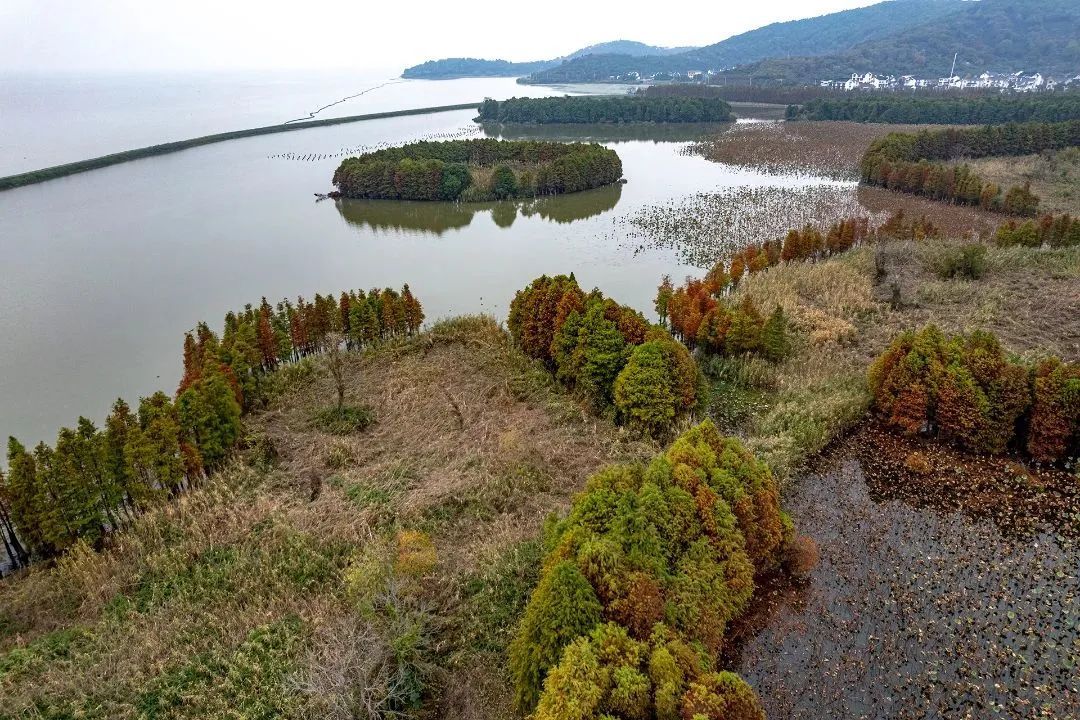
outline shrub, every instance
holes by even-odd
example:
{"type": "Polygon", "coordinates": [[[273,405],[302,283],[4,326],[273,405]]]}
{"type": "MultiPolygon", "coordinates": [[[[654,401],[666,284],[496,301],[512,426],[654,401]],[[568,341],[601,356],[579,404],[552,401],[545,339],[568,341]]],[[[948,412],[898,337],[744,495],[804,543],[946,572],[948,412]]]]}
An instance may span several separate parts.
{"type": "MultiPolygon", "coordinates": [[[[435,552],[430,540],[424,533],[408,530],[398,533],[392,543],[378,539],[370,541],[344,572],[345,598],[351,603],[362,622],[346,629],[362,634],[361,641],[365,643],[365,653],[334,673],[333,684],[340,685],[349,677],[348,687],[338,689],[364,708],[366,716],[377,718],[400,717],[403,712],[418,709],[430,685],[435,669],[432,659],[435,652],[432,616],[423,607],[417,595],[419,577],[433,568],[436,561],[435,552]]],[[[314,671],[329,672],[319,666],[314,671]]]]}
{"type": "Polygon", "coordinates": [[[789,355],[791,343],[789,338],[788,321],[781,306],[777,305],[763,327],[761,338],[761,352],[764,357],[773,362],[779,362],[783,360],[789,355]]]}
{"type": "Polygon", "coordinates": [[[699,380],[697,367],[686,348],[672,338],[666,331],[659,330],[650,334],[651,339],[634,348],[627,363],[616,378],[614,385],[614,402],[621,416],[628,425],[638,428],[655,437],[661,437],[669,431],[676,418],[687,414],[697,404],[699,380]]]}
{"type": "Polygon", "coordinates": [[[313,417],[312,421],[315,426],[324,431],[336,435],[346,435],[366,430],[375,421],[374,412],[370,407],[345,405],[325,408],[317,412],[313,417]]]}
{"type": "Polygon", "coordinates": [[[691,683],[687,692],[682,701],[681,715],[684,720],[691,720],[702,717],[712,720],[765,720],[765,714],[753,690],[736,674],[730,672],[704,673],[696,682],[691,683]]]}
{"type": "Polygon", "coordinates": [[[754,576],[779,570],[794,553],[792,523],[779,510],[777,488],[771,473],[734,438],[723,438],[708,421],[681,435],[670,448],[647,465],[615,465],[593,475],[565,518],[551,523],[545,535],[549,552],[540,584],[531,598],[511,650],[519,703],[525,711],[538,701],[536,718],[590,718],[605,714],[628,718],[675,717],[683,708],[688,682],[696,681],[710,691],[709,700],[733,713],[745,711],[744,695],[736,691],[746,687],[706,676],[708,665],[692,646],[714,655],[719,650],[728,623],[745,611],[754,589],[754,576]],[[561,596],[586,595],[588,606],[609,621],[584,638],[585,631],[555,632],[569,620],[576,627],[587,625],[555,600],[554,592],[562,585],[561,596]],[[549,667],[542,694],[539,684],[549,667]]]}
{"type": "Polygon", "coordinates": [[[707,671],[709,663],[661,624],[647,641],[634,641],[618,624],[608,623],[599,626],[587,636],[580,637],[568,646],[559,663],[550,673],[535,715],[536,720],[588,720],[592,718],[620,717],[629,720],[644,720],[655,717],[661,720],[701,717],[711,720],[764,720],[764,714],[752,689],[734,673],[707,671]]]}
{"type": "Polygon", "coordinates": [[[691,354],[662,328],[650,326],[639,312],[608,299],[597,289],[587,295],[579,289],[574,275],[542,276],[517,293],[511,304],[507,325],[516,344],[529,356],[544,361],[560,381],[578,391],[600,412],[614,405],[621,419],[639,430],[658,437],[667,433],[676,419],[688,413],[698,402],[699,374],[691,354]]]}
{"type": "Polygon", "coordinates": [[[510,647],[510,667],[515,683],[516,700],[519,707],[529,710],[536,705],[548,669],[555,665],[567,644],[599,623],[601,607],[593,588],[577,566],[569,562],[558,562],[543,575],[528,604],[517,634],[510,647]]]}
{"type": "Polygon", "coordinates": [[[972,280],[980,280],[986,270],[986,246],[976,243],[970,243],[958,247],[945,249],[934,258],[933,267],[934,272],[942,279],[949,279],[958,278],[972,280]]]}
{"type": "Polygon", "coordinates": [[[1027,365],[1007,358],[995,336],[982,332],[948,338],[932,325],[920,331],[902,333],[872,365],[868,377],[876,411],[887,425],[909,434],[924,432],[936,436],[972,453],[1001,453],[1018,440],[1033,456],[1042,461],[1056,461],[1077,453],[1077,419],[1080,407],[1080,368],[1052,359],[1040,364],[1033,373],[1027,365]]]}
{"type": "Polygon", "coordinates": [[[430,573],[436,567],[438,560],[434,545],[430,537],[425,533],[414,530],[402,530],[396,536],[397,552],[394,567],[395,572],[399,575],[414,578],[420,578],[430,573]]]}
{"type": "Polygon", "coordinates": [[[493,171],[492,184],[492,194],[495,198],[500,200],[515,197],[518,192],[518,185],[517,180],[513,171],[510,167],[504,164],[497,165],[493,171]]]}
{"type": "Polygon", "coordinates": [[[1055,357],[1039,364],[1034,371],[1033,392],[1034,398],[1031,416],[1027,449],[1036,460],[1048,462],[1063,458],[1080,456],[1080,365],[1063,363],[1055,357]]]}

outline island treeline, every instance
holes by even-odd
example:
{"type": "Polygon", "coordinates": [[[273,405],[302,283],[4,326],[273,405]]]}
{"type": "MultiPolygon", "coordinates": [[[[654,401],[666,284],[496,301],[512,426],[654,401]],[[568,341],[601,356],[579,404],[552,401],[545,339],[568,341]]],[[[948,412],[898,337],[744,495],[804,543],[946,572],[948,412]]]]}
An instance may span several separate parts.
{"type": "Polygon", "coordinates": [[[860,94],[811,99],[801,106],[789,105],[787,112],[787,119],[823,121],[851,121],[865,123],[954,124],[1000,124],[1016,122],[1061,122],[1080,119],[1080,93],[1060,93],[1056,94],[1028,94],[1023,96],[931,97],[896,94],[864,96],[860,94]]]}
{"type": "Polygon", "coordinates": [[[345,159],[334,173],[333,182],[342,196],[350,198],[408,200],[476,201],[551,195],[585,190],[618,182],[622,175],[622,163],[616,152],[597,144],[472,139],[441,142],[423,141],[345,159]]]}
{"type": "Polygon", "coordinates": [[[862,180],[867,183],[917,195],[1019,215],[1032,216],[1037,213],[1040,200],[1026,186],[1014,186],[1005,191],[994,183],[985,181],[966,165],[952,163],[957,159],[996,156],[1016,156],[1080,145],[1080,119],[1058,123],[1016,123],[960,129],[926,130],[916,133],[891,133],[872,142],[861,161],[862,180]]]}
{"type": "Polygon", "coordinates": [[[80,417],[74,428],[61,428],[54,446],[41,442],[30,450],[12,436],[7,445],[8,473],[0,476],[0,538],[16,567],[37,558],[55,557],[81,541],[97,546],[108,533],[128,527],[138,515],[155,504],[179,496],[221,467],[241,440],[241,419],[244,412],[263,406],[273,390],[275,368],[318,353],[336,352],[341,345],[354,350],[418,332],[424,318],[422,306],[406,284],[400,291],[387,288],[315,296],[313,301],[283,301],[272,307],[266,300],[226,315],[220,338],[203,322],[184,336],[183,375],[174,396],[161,391],[140,399],[136,409],[117,399],[101,429],[87,417],[80,417]]]}
{"type": "Polygon", "coordinates": [[[481,122],[554,124],[595,123],[631,123],[726,122],[733,119],[730,106],[719,97],[658,94],[635,94],[622,96],[574,96],[539,98],[513,98],[503,101],[487,99],[481,104],[477,120],[481,122]]]}
{"type": "Polygon", "coordinates": [[[516,75],[525,75],[551,67],[554,61],[516,62],[499,59],[492,60],[462,57],[432,60],[407,68],[403,71],[401,77],[408,79],[446,79],[470,77],[512,77],[516,75]]]}

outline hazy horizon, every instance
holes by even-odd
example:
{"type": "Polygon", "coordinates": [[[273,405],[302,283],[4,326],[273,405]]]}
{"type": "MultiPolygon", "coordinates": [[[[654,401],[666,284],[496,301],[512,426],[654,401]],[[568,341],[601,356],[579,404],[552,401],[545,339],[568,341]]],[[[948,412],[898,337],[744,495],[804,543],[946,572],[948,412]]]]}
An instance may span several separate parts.
{"type": "Polygon", "coordinates": [[[410,5],[406,17],[419,19],[410,25],[402,21],[402,11],[397,5],[362,7],[340,3],[323,3],[315,8],[292,5],[271,7],[245,0],[226,4],[193,0],[181,6],[162,6],[127,0],[115,0],[59,7],[35,0],[8,0],[0,6],[0,73],[52,73],[217,72],[281,70],[401,69],[427,60],[448,57],[476,57],[517,61],[540,60],[561,56],[590,45],[622,38],[667,47],[707,45],[771,23],[805,18],[875,4],[872,0],[773,0],[715,10],[715,4],[688,3],[669,13],[629,13],[625,5],[611,2],[587,4],[550,0],[540,12],[531,15],[484,0],[465,9],[428,0],[410,5]]]}

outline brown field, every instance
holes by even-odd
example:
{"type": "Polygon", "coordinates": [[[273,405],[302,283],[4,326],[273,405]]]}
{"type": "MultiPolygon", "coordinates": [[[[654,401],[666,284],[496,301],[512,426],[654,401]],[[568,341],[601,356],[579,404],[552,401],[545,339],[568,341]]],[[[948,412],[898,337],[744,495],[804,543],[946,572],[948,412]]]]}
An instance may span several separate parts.
{"type": "Polygon", "coordinates": [[[988,212],[975,207],[952,204],[872,186],[860,185],[857,190],[859,203],[870,211],[890,214],[901,209],[910,218],[927,217],[948,237],[959,238],[969,235],[978,237],[989,238],[997,227],[1007,218],[999,213],[988,212]]]}
{"type": "Polygon", "coordinates": [[[968,162],[983,178],[1004,187],[1030,183],[1032,192],[1041,198],[1040,212],[1080,214],[1080,148],[1070,148],[1064,150],[1020,157],[976,159],[968,162]]]}

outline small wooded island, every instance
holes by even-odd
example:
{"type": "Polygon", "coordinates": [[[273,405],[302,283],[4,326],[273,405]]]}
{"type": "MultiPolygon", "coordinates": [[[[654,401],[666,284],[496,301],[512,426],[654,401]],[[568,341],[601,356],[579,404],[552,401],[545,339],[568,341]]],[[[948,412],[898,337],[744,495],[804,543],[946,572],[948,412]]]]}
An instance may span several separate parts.
{"type": "Polygon", "coordinates": [[[622,96],[573,96],[538,98],[513,98],[503,101],[486,99],[479,108],[478,122],[553,124],[619,123],[672,123],[727,122],[735,120],[730,106],[719,97],[696,97],[665,95],[635,94],[622,96]]]}
{"type": "Polygon", "coordinates": [[[622,164],[617,152],[597,144],[472,139],[440,142],[422,141],[345,159],[334,173],[333,182],[341,196],[348,198],[441,201],[483,201],[551,195],[582,191],[616,183],[622,178],[622,164]]]}

